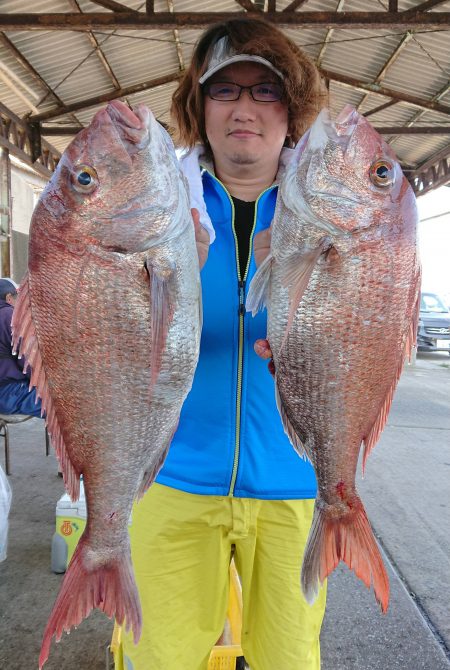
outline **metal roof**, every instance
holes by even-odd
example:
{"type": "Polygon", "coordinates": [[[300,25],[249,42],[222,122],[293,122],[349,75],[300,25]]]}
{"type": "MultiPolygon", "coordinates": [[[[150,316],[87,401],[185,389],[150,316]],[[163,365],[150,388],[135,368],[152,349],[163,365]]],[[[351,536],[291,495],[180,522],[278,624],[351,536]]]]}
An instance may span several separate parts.
{"type": "Polygon", "coordinates": [[[449,158],[450,154],[450,0],[253,0],[146,0],[33,0],[31,14],[28,0],[3,0],[0,5],[0,144],[13,151],[17,136],[22,137],[20,151],[36,156],[40,130],[46,141],[46,151],[52,153],[48,143],[61,153],[71,138],[66,134],[46,136],[53,128],[85,126],[107,98],[122,97],[132,105],[141,102],[147,104],[162,122],[169,123],[170,100],[178,77],[190,59],[193,47],[205,27],[217,16],[243,15],[262,16],[275,23],[315,60],[329,84],[331,109],[335,114],[348,102],[369,116],[373,125],[381,129],[387,141],[392,145],[417,191],[424,192],[450,180],[449,158]],[[29,139],[34,138],[34,149],[30,150],[29,139]],[[16,116],[8,121],[8,110],[16,116]]]}

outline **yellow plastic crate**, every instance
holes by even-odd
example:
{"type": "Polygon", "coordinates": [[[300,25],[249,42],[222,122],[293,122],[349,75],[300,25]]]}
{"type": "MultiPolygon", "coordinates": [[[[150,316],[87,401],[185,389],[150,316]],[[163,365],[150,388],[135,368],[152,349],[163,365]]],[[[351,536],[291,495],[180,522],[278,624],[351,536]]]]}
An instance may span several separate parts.
{"type": "MultiPolygon", "coordinates": [[[[239,579],[233,560],[230,565],[230,590],[227,616],[226,637],[231,638],[230,644],[220,644],[213,647],[208,664],[208,670],[236,670],[236,659],[243,655],[241,644],[242,608],[242,593],[239,579]]],[[[115,657],[120,647],[121,633],[121,628],[115,623],[110,648],[111,652],[115,657]]]]}
{"type": "Polygon", "coordinates": [[[236,659],[243,655],[241,644],[242,612],[242,593],[239,578],[233,560],[230,565],[230,589],[227,616],[227,624],[226,628],[228,636],[231,638],[230,644],[217,645],[212,649],[208,665],[208,670],[236,670],[236,659]]]}

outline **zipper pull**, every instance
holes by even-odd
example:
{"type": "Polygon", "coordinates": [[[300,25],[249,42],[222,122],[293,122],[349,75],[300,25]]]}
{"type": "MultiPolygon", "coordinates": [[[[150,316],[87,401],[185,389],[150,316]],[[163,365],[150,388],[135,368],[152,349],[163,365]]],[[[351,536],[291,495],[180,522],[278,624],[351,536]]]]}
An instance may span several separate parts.
{"type": "Polygon", "coordinates": [[[240,280],[238,283],[239,291],[239,303],[238,314],[242,317],[245,313],[245,281],[240,280]]]}

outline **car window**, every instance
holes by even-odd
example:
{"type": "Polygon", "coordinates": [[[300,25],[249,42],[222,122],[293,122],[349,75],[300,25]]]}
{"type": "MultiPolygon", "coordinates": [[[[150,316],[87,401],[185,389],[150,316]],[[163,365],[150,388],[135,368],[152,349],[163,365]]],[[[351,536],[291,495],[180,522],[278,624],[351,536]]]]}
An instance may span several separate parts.
{"type": "Polygon", "coordinates": [[[429,293],[421,295],[421,303],[420,310],[424,312],[441,313],[445,313],[448,311],[443,303],[437,295],[429,293]]]}

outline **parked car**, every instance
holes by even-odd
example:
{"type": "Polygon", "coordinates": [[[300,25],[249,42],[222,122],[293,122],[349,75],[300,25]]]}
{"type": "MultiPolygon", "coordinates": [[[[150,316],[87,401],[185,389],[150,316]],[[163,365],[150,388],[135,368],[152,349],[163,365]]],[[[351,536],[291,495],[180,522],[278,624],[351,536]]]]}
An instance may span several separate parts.
{"type": "Polygon", "coordinates": [[[444,302],[438,295],[433,293],[423,292],[421,295],[420,314],[419,319],[417,345],[418,351],[447,351],[450,355],[450,311],[444,302]]]}

